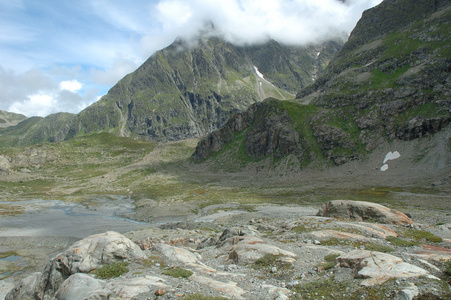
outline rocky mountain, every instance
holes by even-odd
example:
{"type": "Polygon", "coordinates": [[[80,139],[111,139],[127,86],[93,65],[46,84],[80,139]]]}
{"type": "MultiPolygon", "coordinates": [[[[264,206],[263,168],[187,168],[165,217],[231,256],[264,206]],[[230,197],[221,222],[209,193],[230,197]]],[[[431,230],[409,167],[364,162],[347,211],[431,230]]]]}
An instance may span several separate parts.
{"type": "Polygon", "coordinates": [[[161,141],[180,140],[204,135],[222,126],[233,114],[244,110],[252,104],[271,96],[283,99],[290,98],[299,86],[304,86],[312,82],[315,75],[329,60],[340,45],[332,42],[324,45],[299,48],[285,46],[273,41],[257,46],[247,46],[239,47],[216,37],[201,37],[194,45],[182,40],[178,40],[168,47],[152,55],[141,67],[121,80],[98,102],[80,113],[79,118],[81,132],[116,129],[121,136],[137,136],[142,139],[161,141]],[[322,46],[331,51],[322,57],[316,57],[322,46]]]}
{"type": "Polygon", "coordinates": [[[302,166],[315,158],[324,158],[339,165],[353,159],[363,157],[382,142],[393,140],[410,140],[429,136],[449,126],[451,118],[451,103],[450,99],[451,83],[450,34],[451,6],[449,1],[424,1],[388,0],[365,12],[346,43],[315,83],[301,90],[297,95],[295,101],[287,102],[272,100],[265,103],[265,108],[252,107],[244,114],[252,120],[242,124],[243,114],[235,115],[225,128],[211,134],[199,142],[194,158],[199,161],[222,149],[226,148],[231,136],[242,136],[242,153],[254,159],[262,157],[246,145],[254,144],[253,148],[262,149],[276,159],[282,154],[296,154],[302,166]],[[257,124],[262,114],[280,117],[257,124]]]}
{"type": "Polygon", "coordinates": [[[58,141],[70,139],[77,134],[104,131],[109,131],[121,136],[137,137],[144,140],[163,141],[179,140],[201,136],[221,127],[233,114],[243,111],[251,105],[268,97],[283,99],[294,98],[297,90],[312,83],[319,73],[328,63],[342,45],[340,41],[331,41],[321,44],[302,47],[282,45],[273,40],[259,45],[237,46],[211,34],[203,33],[196,41],[177,40],[166,48],[153,54],[141,67],[118,82],[101,100],[87,108],[77,115],[61,114],[53,115],[43,119],[34,118],[3,133],[1,139],[9,145],[23,145],[46,141],[58,141]]]}

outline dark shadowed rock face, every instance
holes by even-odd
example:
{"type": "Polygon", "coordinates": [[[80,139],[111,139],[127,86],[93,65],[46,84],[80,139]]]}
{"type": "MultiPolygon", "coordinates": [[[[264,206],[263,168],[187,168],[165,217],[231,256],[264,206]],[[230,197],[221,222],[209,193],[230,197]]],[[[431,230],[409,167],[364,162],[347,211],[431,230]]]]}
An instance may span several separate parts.
{"type": "Polygon", "coordinates": [[[221,129],[213,132],[199,141],[193,156],[196,161],[201,161],[207,158],[213,154],[222,150],[225,144],[229,143],[240,134],[244,134],[244,148],[247,155],[255,159],[259,159],[271,155],[277,158],[283,157],[289,154],[295,153],[302,156],[303,150],[303,140],[301,134],[295,129],[293,121],[287,111],[282,108],[280,101],[273,99],[268,99],[263,102],[252,105],[249,109],[232,117],[221,129]]]}

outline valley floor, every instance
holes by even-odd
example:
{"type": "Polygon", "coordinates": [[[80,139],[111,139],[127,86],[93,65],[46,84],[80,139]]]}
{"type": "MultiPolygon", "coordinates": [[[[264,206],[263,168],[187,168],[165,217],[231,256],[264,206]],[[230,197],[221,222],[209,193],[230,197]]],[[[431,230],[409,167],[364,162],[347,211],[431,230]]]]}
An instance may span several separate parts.
{"type": "MultiPolygon", "coordinates": [[[[91,234],[114,230],[124,233],[133,240],[143,240],[148,235],[166,241],[182,238],[198,242],[207,236],[225,229],[243,226],[254,226],[273,230],[277,235],[268,234],[269,241],[304,256],[298,249],[316,248],[305,244],[307,237],[282,230],[287,223],[306,226],[324,202],[336,199],[346,199],[376,202],[411,215],[413,221],[445,239],[439,246],[450,249],[451,230],[440,229],[442,224],[451,224],[451,169],[449,147],[451,134],[448,128],[426,141],[398,142],[382,145],[363,161],[353,161],[341,166],[312,166],[302,171],[294,170],[289,158],[282,162],[260,161],[233,172],[211,160],[201,164],[194,163],[189,158],[198,140],[161,144],[96,144],[90,139],[18,149],[12,152],[4,151],[0,155],[11,157],[20,155],[30,158],[27,163],[0,174],[0,214],[3,220],[15,220],[0,228],[0,253],[12,253],[19,258],[15,261],[0,261],[0,292],[11,286],[5,283],[43,269],[50,257],[70,246],[74,241],[91,234]],[[81,219],[73,219],[73,226],[68,225],[67,229],[50,233],[36,228],[31,231],[24,225],[38,219],[41,225],[59,224],[58,219],[67,221],[75,215],[68,215],[64,208],[74,210],[81,219]],[[380,171],[386,154],[397,150],[401,157],[387,162],[388,170],[380,171]],[[100,213],[108,216],[103,224],[85,222],[90,215],[100,213]],[[41,218],[48,211],[49,223],[41,218]],[[38,163],[32,163],[33,156],[38,163]],[[12,224],[19,224],[13,229],[12,224]]],[[[311,262],[294,277],[313,270],[322,260],[327,251],[314,258],[302,257],[311,262]]],[[[216,269],[224,267],[225,262],[211,262],[216,269]]],[[[416,250],[404,247],[394,250],[399,252],[416,250]]],[[[328,229],[322,225],[318,225],[320,229],[328,229]]],[[[246,270],[236,267],[241,272],[246,270]]]]}

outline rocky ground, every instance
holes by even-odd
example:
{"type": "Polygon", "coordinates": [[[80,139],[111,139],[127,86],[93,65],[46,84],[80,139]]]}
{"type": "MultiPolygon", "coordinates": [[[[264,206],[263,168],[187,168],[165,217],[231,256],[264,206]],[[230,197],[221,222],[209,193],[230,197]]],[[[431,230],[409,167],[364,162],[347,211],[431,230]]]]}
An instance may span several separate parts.
{"type": "MultiPolygon", "coordinates": [[[[197,165],[189,160],[197,141],[150,145],[132,145],[124,151],[117,143],[95,145],[91,139],[7,152],[3,152],[2,169],[0,173],[0,214],[3,220],[17,218],[17,229],[0,225],[0,299],[10,291],[18,280],[28,278],[28,287],[43,279],[52,258],[57,258],[81,238],[115,229],[141,248],[139,255],[121,254],[111,260],[92,259],[90,265],[94,269],[118,260],[128,262],[128,271],[116,279],[98,279],[89,268],[65,270],[61,264],[53,274],[63,274],[48,294],[52,298],[70,273],[72,279],[63,283],[68,288],[59,292],[56,299],[74,299],[71,292],[95,299],[142,299],[162,298],[212,299],[219,297],[242,299],[344,299],[391,299],[436,299],[449,297],[448,275],[444,272],[449,258],[451,215],[449,159],[450,128],[431,137],[409,142],[396,141],[379,145],[367,158],[337,167],[313,166],[301,172],[290,169],[289,159],[274,165],[269,162],[250,163],[241,170],[229,172],[212,161],[197,165]],[[36,200],[61,203],[58,209],[60,220],[73,218],[63,213],[62,206],[75,207],[80,215],[98,213],[109,209],[106,204],[110,202],[115,211],[113,217],[146,222],[138,228],[114,227],[120,219],[111,218],[97,231],[85,221],[75,221],[72,226],[58,226],[64,233],[20,232],[30,216],[40,217],[52,208],[30,213],[29,203],[36,200]],[[380,219],[351,220],[316,215],[324,202],[335,199],[349,199],[375,202],[409,214],[415,224],[384,224],[380,219]],[[116,211],[114,198],[107,195],[121,195],[134,201],[135,211],[130,211],[126,202],[121,211],[116,211]],[[387,153],[399,151],[400,157],[386,162],[388,169],[381,171],[387,153]],[[81,281],[85,291],[93,295],[74,292],[81,281]],[[385,270],[402,270],[398,273],[386,274],[385,270]],[[371,266],[370,261],[376,262],[383,269],[371,266]],[[373,280],[368,274],[380,274],[373,280]],[[172,268],[178,266],[192,273],[172,268]],[[36,277],[28,277],[38,271],[36,277]]],[[[68,254],[67,262],[81,260],[68,254]]],[[[47,224],[43,218],[39,224],[47,224]]],[[[15,299],[27,299],[17,295],[15,299]]]]}
{"type": "MultiPolygon", "coordinates": [[[[451,222],[449,214],[439,213],[432,218],[424,214],[424,220],[433,221],[428,223],[413,222],[406,216],[369,202],[350,202],[336,201],[335,208],[322,208],[322,216],[318,216],[318,209],[311,207],[271,205],[256,205],[252,211],[244,211],[233,205],[218,205],[207,207],[192,220],[152,226],[123,234],[108,232],[88,237],[56,255],[37,273],[18,284],[5,299],[26,299],[30,296],[41,299],[102,299],[220,299],[215,297],[235,299],[448,299],[451,295],[445,261],[451,259],[451,222]],[[127,263],[126,272],[118,277],[101,280],[94,270],[118,261],[127,263]],[[442,225],[434,223],[434,218],[447,221],[442,225]]],[[[14,278],[1,281],[3,295],[14,286],[14,278]]],[[[106,273],[112,274],[114,268],[106,273]]]]}

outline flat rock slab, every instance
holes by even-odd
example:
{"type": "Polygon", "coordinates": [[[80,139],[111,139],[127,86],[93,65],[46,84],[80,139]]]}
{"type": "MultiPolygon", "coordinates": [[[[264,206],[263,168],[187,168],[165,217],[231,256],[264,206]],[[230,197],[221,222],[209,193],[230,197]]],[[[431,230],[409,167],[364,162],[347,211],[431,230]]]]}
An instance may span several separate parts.
{"type": "Polygon", "coordinates": [[[188,250],[178,247],[172,246],[165,244],[161,243],[156,245],[155,250],[160,254],[161,254],[165,261],[166,262],[172,265],[195,265],[200,264],[198,258],[195,254],[188,250]]]}
{"type": "Polygon", "coordinates": [[[436,246],[430,245],[423,245],[421,250],[416,251],[415,256],[418,256],[427,260],[442,261],[451,261],[451,249],[436,246]]]}
{"type": "Polygon", "coordinates": [[[316,239],[321,240],[325,240],[334,238],[341,239],[348,239],[360,240],[364,241],[370,239],[366,237],[361,235],[352,233],[339,231],[335,230],[321,230],[319,231],[313,231],[308,233],[309,236],[316,239]]]}
{"type": "Polygon", "coordinates": [[[335,200],[324,203],[317,215],[325,217],[331,217],[348,220],[365,221],[369,220],[388,224],[405,225],[414,223],[408,216],[403,213],[393,209],[388,208],[382,205],[374,203],[361,201],[343,200],[335,200]]]}
{"type": "Polygon", "coordinates": [[[388,254],[374,251],[360,250],[354,250],[337,258],[337,261],[341,267],[353,268],[357,270],[356,278],[363,278],[361,285],[370,286],[382,283],[392,278],[403,278],[427,276],[433,277],[428,271],[408,263],[404,262],[401,258],[388,254]]]}
{"type": "Polygon", "coordinates": [[[390,236],[393,237],[398,237],[397,233],[385,225],[376,223],[358,222],[341,222],[339,221],[334,223],[334,225],[339,227],[357,229],[363,233],[367,236],[375,238],[380,238],[385,239],[390,236]]]}
{"type": "Polygon", "coordinates": [[[237,283],[235,282],[230,281],[226,283],[224,282],[218,281],[208,277],[202,276],[198,276],[194,275],[189,278],[191,280],[196,282],[207,286],[215,290],[228,297],[232,297],[234,299],[246,299],[242,296],[246,291],[237,286],[237,283]]]}
{"type": "Polygon", "coordinates": [[[240,239],[231,249],[229,255],[229,259],[240,265],[245,264],[249,264],[253,263],[266,254],[270,254],[276,256],[280,256],[281,259],[286,262],[294,262],[297,257],[295,253],[280,248],[274,245],[269,244],[265,243],[261,239],[254,237],[236,237],[240,239]]]}

